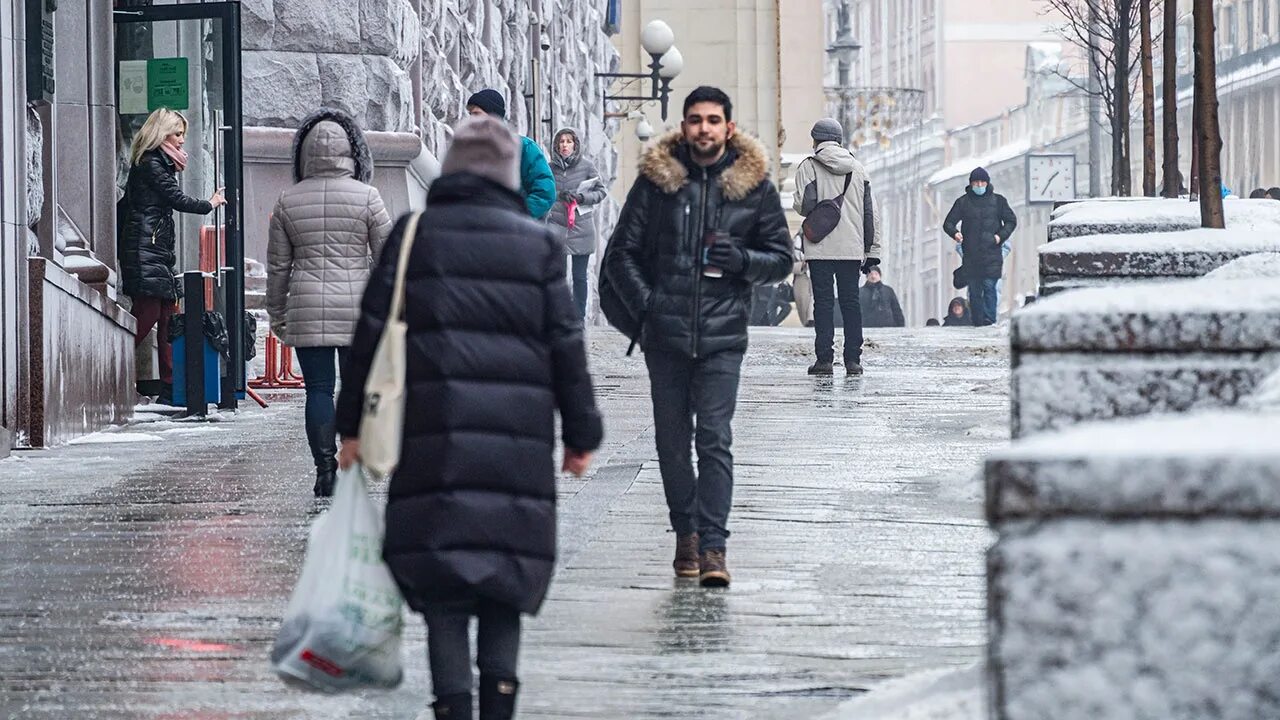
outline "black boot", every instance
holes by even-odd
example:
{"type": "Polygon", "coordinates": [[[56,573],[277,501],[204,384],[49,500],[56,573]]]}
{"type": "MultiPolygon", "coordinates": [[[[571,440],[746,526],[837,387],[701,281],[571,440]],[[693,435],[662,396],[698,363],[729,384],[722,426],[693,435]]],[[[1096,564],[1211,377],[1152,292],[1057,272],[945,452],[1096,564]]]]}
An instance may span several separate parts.
{"type": "Polygon", "coordinates": [[[482,675],[480,679],[479,694],[479,720],[511,720],[515,713],[516,699],[519,683],[516,678],[496,678],[482,675]]]}
{"type": "Polygon", "coordinates": [[[330,466],[317,468],[315,485],[313,490],[315,497],[332,497],[336,481],[336,467],[330,466]]]}
{"type": "Polygon", "coordinates": [[[472,695],[468,693],[462,693],[439,698],[431,705],[436,720],[472,720],[473,714],[472,695]]]}

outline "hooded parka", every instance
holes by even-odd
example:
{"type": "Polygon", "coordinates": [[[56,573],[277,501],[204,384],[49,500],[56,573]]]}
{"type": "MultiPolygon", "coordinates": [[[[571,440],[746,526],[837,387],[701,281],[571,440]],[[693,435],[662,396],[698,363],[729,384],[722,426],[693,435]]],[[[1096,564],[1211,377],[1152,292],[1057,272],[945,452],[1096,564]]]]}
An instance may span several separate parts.
{"type": "Polygon", "coordinates": [[[963,233],[963,257],[961,271],[968,283],[978,279],[999,279],[1002,275],[1004,258],[1001,245],[1008,242],[1017,226],[1016,217],[1004,196],[995,193],[994,185],[988,185],[985,193],[980,196],[974,193],[972,186],[966,187],[964,195],[957,199],[943,223],[944,234],[949,238],[953,238],[957,232],[963,233]]]}
{"type": "Polygon", "coordinates": [[[349,347],[372,263],[376,262],[392,224],[377,189],[366,183],[372,176],[372,160],[362,133],[351,117],[330,109],[313,115],[298,131],[294,145],[295,185],[282,192],[271,215],[268,252],[267,308],[274,332],[292,347],[349,347]]]}
{"type": "MultiPolygon", "coordinates": [[[[555,412],[560,411],[563,444],[580,451],[595,450],[604,434],[587,367],[582,331],[566,282],[564,249],[551,228],[528,217],[518,192],[469,173],[451,173],[433,182],[410,255],[406,278],[407,392],[402,455],[389,487],[384,557],[409,606],[421,613],[429,603],[486,599],[533,613],[541,606],[552,577],[556,553],[555,412]]],[[[362,391],[389,309],[405,221],[400,220],[369,283],[337,406],[337,431],[344,437],[357,437],[362,413],[362,391]]]]}
{"type": "Polygon", "coordinates": [[[630,191],[605,255],[601,295],[607,281],[633,317],[641,320],[643,349],[655,348],[700,358],[724,351],[745,351],[748,344],[748,321],[754,285],[785,279],[792,266],[791,240],[777,189],[768,177],[768,159],[762,144],[741,131],[729,139],[724,157],[713,166],[703,167],[694,162],[679,129],[660,138],[642,154],[641,174],[630,191]],[[740,274],[711,279],[703,275],[703,237],[716,229],[726,232],[745,253],[746,267],[740,274]]]}
{"type": "Polygon", "coordinates": [[[183,192],[177,180],[175,163],[157,148],[144,153],[137,164],[131,168],[128,176],[124,207],[127,213],[118,251],[123,293],[131,297],[151,297],[174,301],[182,295],[179,282],[175,277],[176,249],[176,234],[173,212],[177,211],[204,216],[214,210],[210,201],[190,197],[183,192]]]}
{"type": "Polygon", "coordinates": [[[840,222],[832,232],[817,243],[804,241],[803,249],[806,260],[864,260],[869,257],[881,259],[880,211],[874,200],[868,173],[851,152],[837,142],[827,141],[818,145],[813,155],[801,162],[797,167],[795,177],[796,191],[793,202],[793,209],[802,216],[807,216],[820,202],[840,196],[848,178],[849,184],[842,203],[840,222]]]}
{"type": "Polygon", "coordinates": [[[550,165],[556,184],[557,198],[547,218],[548,222],[563,233],[562,238],[570,255],[589,255],[596,251],[595,207],[607,197],[607,191],[594,164],[582,155],[581,143],[576,131],[570,128],[564,128],[557,132],[552,143],[550,165]],[[560,197],[564,193],[579,196],[574,228],[568,228],[568,204],[560,197]],[[558,147],[560,137],[567,134],[573,137],[575,152],[567,158],[560,155],[558,147]]]}

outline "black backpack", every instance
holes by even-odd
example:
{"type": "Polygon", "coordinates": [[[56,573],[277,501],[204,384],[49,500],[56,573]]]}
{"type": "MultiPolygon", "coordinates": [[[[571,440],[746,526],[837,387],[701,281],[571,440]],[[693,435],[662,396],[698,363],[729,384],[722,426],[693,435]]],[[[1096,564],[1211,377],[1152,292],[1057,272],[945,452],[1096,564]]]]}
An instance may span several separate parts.
{"type": "Polygon", "coordinates": [[[804,220],[802,224],[802,232],[806,241],[812,243],[817,244],[835,230],[841,220],[843,202],[851,183],[852,173],[845,175],[844,186],[839,196],[819,202],[804,220]]]}
{"type": "Polygon", "coordinates": [[[608,274],[602,270],[606,266],[610,254],[613,249],[612,240],[606,248],[601,266],[598,289],[598,297],[600,308],[609,324],[628,337],[631,341],[627,354],[631,355],[641,335],[644,319],[633,314],[609,279],[608,274]]]}

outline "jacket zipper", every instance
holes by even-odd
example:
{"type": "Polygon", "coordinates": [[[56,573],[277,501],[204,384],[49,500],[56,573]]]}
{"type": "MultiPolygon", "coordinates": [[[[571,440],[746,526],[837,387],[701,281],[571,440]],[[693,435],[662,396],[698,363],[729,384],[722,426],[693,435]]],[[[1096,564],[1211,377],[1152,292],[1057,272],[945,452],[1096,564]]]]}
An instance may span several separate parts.
{"type": "Polygon", "coordinates": [[[705,224],[708,195],[708,175],[706,168],[702,168],[702,175],[701,202],[696,226],[697,230],[694,236],[695,255],[694,272],[694,286],[692,336],[692,343],[691,352],[694,359],[699,357],[700,322],[701,316],[701,286],[703,263],[704,236],[706,232],[705,224]]]}

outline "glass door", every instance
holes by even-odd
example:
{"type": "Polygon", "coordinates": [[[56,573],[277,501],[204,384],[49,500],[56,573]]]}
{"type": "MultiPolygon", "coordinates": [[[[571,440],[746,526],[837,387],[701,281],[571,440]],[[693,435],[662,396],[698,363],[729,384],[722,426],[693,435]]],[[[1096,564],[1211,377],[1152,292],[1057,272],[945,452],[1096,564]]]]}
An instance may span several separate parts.
{"type": "Polygon", "coordinates": [[[177,273],[198,270],[208,273],[205,307],[221,311],[226,319],[231,348],[222,388],[223,406],[232,408],[245,391],[244,304],[242,209],[242,141],[239,3],[229,2],[153,5],[133,5],[127,0],[116,0],[115,12],[116,93],[121,154],[127,155],[133,138],[152,111],[162,107],[182,113],[189,123],[185,147],[189,163],[178,179],[185,194],[206,199],[218,188],[225,188],[226,204],[207,217],[175,212],[177,235],[177,273]]]}

